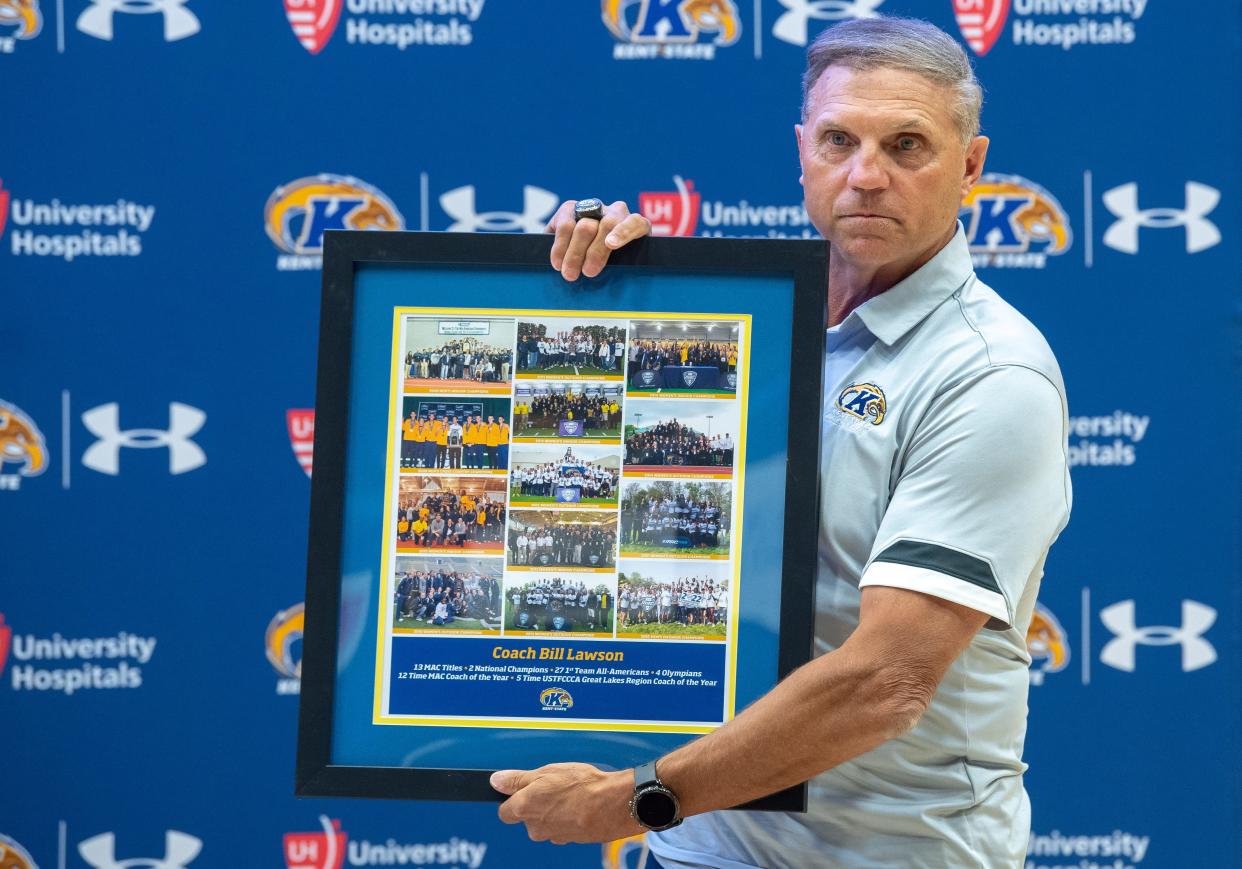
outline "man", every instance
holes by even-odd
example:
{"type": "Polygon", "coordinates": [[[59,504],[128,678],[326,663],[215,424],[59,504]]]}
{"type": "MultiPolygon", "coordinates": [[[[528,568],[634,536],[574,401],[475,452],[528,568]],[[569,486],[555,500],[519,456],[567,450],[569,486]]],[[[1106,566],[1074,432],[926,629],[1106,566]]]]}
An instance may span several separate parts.
{"type": "MultiPolygon", "coordinates": [[[[658,759],[658,779],[679,798],[685,824],[651,837],[653,854],[667,867],[1019,867],[1024,860],[1030,817],[1021,761],[1029,664],[1025,641],[1047,550],[1069,518],[1065,394],[1055,360],[1039,332],[976,277],[956,213],[982,172],[989,140],[977,134],[981,91],[961,46],[927,23],[880,17],[847,22],[824,31],[808,51],[802,122],[795,129],[808,214],[829,244],[829,328],[825,375],[817,642],[824,654],[796,671],[725,726],[658,759]],[[810,778],[807,814],[717,812],[810,778]]],[[[603,772],[584,764],[562,764],[531,771],[500,771],[492,784],[511,797],[499,809],[502,820],[525,823],[531,837],[561,842],[610,840],[643,830],[624,805],[634,793],[633,771],[603,772]]],[[[599,221],[571,222],[572,201],[554,216],[552,262],[568,280],[600,273],[610,251],[649,231],[647,222],[616,202],[599,221]]]]}

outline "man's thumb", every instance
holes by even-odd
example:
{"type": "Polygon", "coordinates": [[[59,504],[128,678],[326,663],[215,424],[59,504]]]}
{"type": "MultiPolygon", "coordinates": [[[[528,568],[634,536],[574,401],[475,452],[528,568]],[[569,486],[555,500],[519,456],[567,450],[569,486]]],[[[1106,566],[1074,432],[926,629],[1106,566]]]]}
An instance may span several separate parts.
{"type": "Polygon", "coordinates": [[[496,790],[506,795],[510,795],[520,789],[521,770],[501,770],[493,773],[490,778],[490,785],[496,790]]]}

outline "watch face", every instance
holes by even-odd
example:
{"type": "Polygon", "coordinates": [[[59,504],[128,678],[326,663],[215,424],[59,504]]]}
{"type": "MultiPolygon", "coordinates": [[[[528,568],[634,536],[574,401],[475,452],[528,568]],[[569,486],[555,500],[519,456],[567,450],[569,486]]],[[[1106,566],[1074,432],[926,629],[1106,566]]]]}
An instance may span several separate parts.
{"type": "Polygon", "coordinates": [[[671,795],[665,792],[653,789],[645,792],[639,796],[636,808],[636,813],[640,822],[649,827],[656,828],[667,826],[675,820],[677,811],[677,804],[671,795]]]}

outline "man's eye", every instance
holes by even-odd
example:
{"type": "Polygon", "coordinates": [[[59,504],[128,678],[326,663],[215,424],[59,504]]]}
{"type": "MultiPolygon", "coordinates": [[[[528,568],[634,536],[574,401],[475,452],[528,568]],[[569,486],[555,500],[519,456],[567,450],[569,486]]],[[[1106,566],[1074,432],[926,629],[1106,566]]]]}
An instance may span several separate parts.
{"type": "Polygon", "coordinates": [[[844,146],[847,142],[847,137],[842,132],[833,132],[828,134],[827,140],[831,145],[838,146],[844,146]]]}
{"type": "Polygon", "coordinates": [[[919,144],[918,140],[913,137],[906,136],[899,139],[898,143],[900,150],[907,151],[915,150],[919,144]]]}

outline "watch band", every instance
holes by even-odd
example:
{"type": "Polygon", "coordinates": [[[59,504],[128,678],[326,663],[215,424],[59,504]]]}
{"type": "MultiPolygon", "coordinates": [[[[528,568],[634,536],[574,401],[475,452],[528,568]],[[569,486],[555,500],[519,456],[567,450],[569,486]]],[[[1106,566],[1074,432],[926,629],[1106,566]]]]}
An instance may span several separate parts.
{"type": "Polygon", "coordinates": [[[641,788],[649,784],[662,784],[659,779],[656,770],[656,764],[658,759],[647,762],[635,768],[634,772],[636,789],[641,788]]]}

